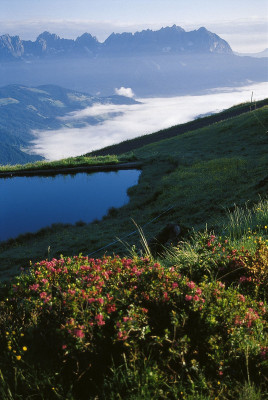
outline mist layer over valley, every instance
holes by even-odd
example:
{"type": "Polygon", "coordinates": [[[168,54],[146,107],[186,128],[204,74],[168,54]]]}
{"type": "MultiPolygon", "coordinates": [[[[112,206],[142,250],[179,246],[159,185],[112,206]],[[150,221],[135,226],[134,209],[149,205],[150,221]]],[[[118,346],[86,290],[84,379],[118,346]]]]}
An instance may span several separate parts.
{"type": "Polygon", "coordinates": [[[61,117],[61,121],[71,125],[80,124],[80,126],[72,127],[66,126],[60,129],[53,130],[34,130],[35,139],[31,141],[29,150],[32,154],[41,155],[47,159],[52,160],[79,155],[132,138],[157,131],[178,124],[187,122],[201,116],[220,111],[238,103],[250,101],[253,92],[255,100],[265,99],[268,88],[268,84],[264,82],[257,84],[235,88],[222,88],[205,91],[201,95],[189,96],[181,96],[166,98],[138,98],[139,104],[120,105],[108,104],[97,104],[61,117]],[[89,121],[94,118],[99,122],[93,125],[89,121]]]}
{"type": "Polygon", "coordinates": [[[85,33],[75,39],[65,39],[46,31],[39,35],[35,41],[23,40],[18,36],[11,36],[7,34],[0,36],[0,85],[7,85],[0,89],[0,141],[3,145],[0,155],[0,164],[34,161],[42,157],[50,160],[79,155],[128,139],[191,120],[202,114],[215,112],[231,106],[235,103],[249,101],[253,90],[256,101],[264,98],[265,82],[268,82],[267,58],[242,57],[235,54],[229,44],[216,34],[203,27],[187,32],[179,26],[174,25],[155,31],[149,29],[134,33],[113,33],[102,43],[89,33],[85,33]],[[134,98],[138,99],[141,104],[135,103],[134,98]]]}

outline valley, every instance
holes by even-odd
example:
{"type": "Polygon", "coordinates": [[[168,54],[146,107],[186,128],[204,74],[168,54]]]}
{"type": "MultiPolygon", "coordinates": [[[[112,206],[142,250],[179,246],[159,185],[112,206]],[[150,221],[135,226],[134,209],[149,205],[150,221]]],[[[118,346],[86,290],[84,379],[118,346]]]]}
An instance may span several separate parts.
{"type": "Polygon", "coordinates": [[[19,85],[8,85],[0,88],[0,165],[25,163],[33,161],[42,160],[43,156],[31,154],[31,143],[35,138],[34,130],[48,130],[59,129],[63,127],[73,128],[78,127],[83,127],[88,123],[92,125],[96,125],[102,121],[98,118],[90,117],[82,120],[66,121],[63,118],[66,114],[84,109],[95,104],[111,104],[115,105],[130,104],[138,104],[135,100],[122,96],[115,95],[102,98],[62,88],[58,86],[50,85],[35,87],[30,87],[19,85]]]}

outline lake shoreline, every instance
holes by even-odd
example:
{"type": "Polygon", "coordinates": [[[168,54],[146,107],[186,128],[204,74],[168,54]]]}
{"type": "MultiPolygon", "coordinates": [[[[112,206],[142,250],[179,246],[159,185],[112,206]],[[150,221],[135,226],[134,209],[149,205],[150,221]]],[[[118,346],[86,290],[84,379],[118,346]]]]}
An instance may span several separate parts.
{"type": "Polygon", "coordinates": [[[23,170],[4,172],[0,172],[0,178],[8,178],[22,176],[26,177],[28,176],[32,176],[53,175],[74,173],[85,172],[102,172],[122,170],[131,169],[141,169],[143,164],[140,162],[130,162],[126,163],[111,164],[97,165],[93,165],[72,167],[54,168],[41,169],[29,170],[23,170]]]}

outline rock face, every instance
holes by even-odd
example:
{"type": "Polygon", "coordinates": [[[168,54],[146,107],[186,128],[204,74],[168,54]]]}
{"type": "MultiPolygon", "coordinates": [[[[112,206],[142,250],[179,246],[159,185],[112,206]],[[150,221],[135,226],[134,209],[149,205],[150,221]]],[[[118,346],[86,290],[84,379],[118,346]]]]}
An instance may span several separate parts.
{"type": "Polygon", "coordinates": [[[219,54],[231,54],[232,51],[228,43],[215,34],[203,27],[197,30],[187,32],[179,26],[175,26],[162,28],[158,31],[146,30],[134,33],[111,34],[104,43],[100,43],[97,39],[87,32],[75,40],[61,38],[55,34],[44,32],[37,37],[36,41],[23,41],[17,36],[12,37],[9,35],[0,36],[0,61],[6,61],[21,59],[30,59],[46,57],[65,57],[79,55],[87,56],[106,55],[123,56],[131,54],[181,54],[210,54],[214,53],[219,54]]]}
{"type": "Polygon", "coordinates": [[[35,42],[29,41],[23,41],[24,49],[24,57],[50,57],[57,56],[55,57],[73,55],[77,54],[92,55],[96,52],[99,46],[99,42],[90,34],[86,33],[79,37],[75,40],[67,39],[63,39],[55,34],[51,34],[48,32],[44,32],[38,36],[35,42]]]}
{"type": "Polygon", "coordinates": [[[0,36],[0,60],[2,61],[6,60],[8,61],[14,59],[19,59],[23,57],[24,53],[24,47],[23,43],[18,36],[11,37],[11,36],[7,34],[5,35],[0,36]]]}
{"type": "Polygon", "coordinates": [[[163,28],[157,31],[147,30],[133,34],[129,33],[115,34],[110,35],[104,43],[103,51],[116,54],[121,53],[135,53],[133,54],[142,53],[176,53],[223,53],[230,54],[232,51],[228,43],[215,34],[210,32],[204,28],[188,32],[178,26],[174,25],[175,26],[163,28]]]}
{"type": "Polygon", "coordinates": [[[174,223],[169,223],[152,239],[149,242],[149,248],[153,255],[156,255],[161,253],[166,250],[164,249],[168,246],[172,244],[175,245],[178,241],[179,236],[181,232],[181,229],[179,225],[174,223]]]}

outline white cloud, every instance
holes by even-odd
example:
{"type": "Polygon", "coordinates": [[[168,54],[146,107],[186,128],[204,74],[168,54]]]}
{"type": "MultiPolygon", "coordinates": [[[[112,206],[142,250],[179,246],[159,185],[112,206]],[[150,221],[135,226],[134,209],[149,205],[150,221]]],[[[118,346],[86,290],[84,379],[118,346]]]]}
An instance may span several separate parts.
{"type": "Polygon", "coordinates": [[[115,88],[115,93],[118,95],[124,96],[128,97],[133,98],[135,95],[131,88],[128,88],[123,87],[119,88],[115,88]]]}
{"type": "Polygon", "coordinates": [[[252,90],[254,93],[254,99],[257,100],[267,97],[268,83],[260,83],[238,88],[221,88],[209,91],[205,95],[191,96],[184,96],[169,98],[153,98],[139,99],[143,104],[127,105],[96,105],[77,112],[69,114],[66,118],[71,119],[80,119],[89,116],[102,116],[106,119],[98,125],[94,126],[88,125],[82,128],[64,128],[59,130],[37,131],[34,132],[36,137],[32,144],[31,152],[35,154],[40,154],[49,160],[53,160],[71,156],[77,156],[113,144],[142,135],[154,132],[171,126],[189,121],[197,117],[198,115],[221,110],[242,102],[250,101],[252,90]],[[115,117],[110,114],[116,111],[120,114],[115,117]]]}
{"type": "Polygon", "coordinates": [[[109,115],[113,113],[124,113],[130,111],[130,106],[132,111],[134,111],[136,107],[127,105],[103,104],[95,103],[93,107],[88,107],[84,109],[77,111],[72,112],[62,117],[59,117],[60,120],[65,121],[81,120],[85,119],[89,117],[94,117],[101,116],[104,118],[108,118],[109,115]]]}

